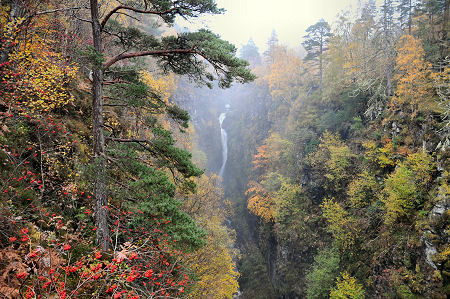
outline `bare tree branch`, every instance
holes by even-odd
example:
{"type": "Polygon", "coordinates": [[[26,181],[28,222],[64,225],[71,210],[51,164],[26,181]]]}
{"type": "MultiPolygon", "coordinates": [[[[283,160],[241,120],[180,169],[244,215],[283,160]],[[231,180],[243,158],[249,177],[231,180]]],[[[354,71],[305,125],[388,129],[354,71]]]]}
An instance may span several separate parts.
{"type": "Polygon", "coordinates": [[[105,25],[112,15],[116,13],[120,10],[130,10],[138,13],[147,14],[159,15],[159,16],[168,14],[172,12],[178,11],[180,9],[175,7],[164,11],[144,10],[135,8],[129,6],[121,5],[116,7],[107,14],[104,18],[101,23],[101,28],[103,29],[105,25]]]}
{"type": "Polygon", "coordinates": [[[49,10],[37,12],[33,14],[33,16],[37,16],[47,14],[63,11],[76,10],[83,9],[83,7],[72,7],[68,8],[64,8],[49,10]]]}

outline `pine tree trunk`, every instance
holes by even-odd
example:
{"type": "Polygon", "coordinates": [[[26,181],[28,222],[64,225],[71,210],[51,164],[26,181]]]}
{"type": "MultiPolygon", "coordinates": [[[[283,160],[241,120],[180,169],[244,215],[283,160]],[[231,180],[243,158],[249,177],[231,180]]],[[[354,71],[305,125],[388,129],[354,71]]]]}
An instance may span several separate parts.
{"type": "Polygon", "coordinates": [[[412,0],[409,0],[409,6],[408,23],[408,34],[411,35],[412,23],[412,12],[413,14],[412,9],[413,9],[412,4],[412,0]]]}
{"type": "Polygon", "coordinates": [[[447,48],[448,50],[448,43],[447,39],[449,27],[449,22],[450,12],[449,8],[450,4],[450,0],[446,0],[444,8],[443,20],[442,27],[442,39],[440,49],[441,54],[441,58],[445,58],[445,57],[448,53],[447,48]]]}
{"type": "Polygon", "coordinates": [[[389,30],[391,29],[390,23],[388,19],[388,18],[392,17],[390,15],[390,11],[388,13],[388,8],[390,9],[391,7],[391,2],[386,0],[384,2],[384,16],[383,21],[384,39],[383,44],[384,42],[384,53],[386,60],[387,58],[387,63],[385,69],[386,89],[386,93],[388,97],[392,96],[392,72],[389,61],[390,57],[389,48],[390,50],[389,40],[390,34],[389,30]]]}
{"type": "MultiPolygon", "coordinates": [[[[103,252],[109,249],[109,241],[108,216],[105,174],[106,163],[104,157],[105,141],[103,127],[103,97],[102,92],[103,72],[101,64],[96,66],[93,71],[93,142],[95,165],[94,192],[95,206],[95,214],[96,212],[95,223],[97,228],[96,233],[96,240],[97,244],[101,245],[103,252]]],[[[94,48],[98,54],[102,52],[101,25],[100,27],[98,12],[98,4],[97,0],[90,0],[94,48]]]]}
{"type": "Polygon", "coordinates": [[[320,79],[319,88],[321,97],[322,97],[323,83],[323,38],[321,35],[320,44],[320,48],[319,61],[320,67],[319,65],[320,70],[319,68],[320,75],[319,73],[320,79]]]}

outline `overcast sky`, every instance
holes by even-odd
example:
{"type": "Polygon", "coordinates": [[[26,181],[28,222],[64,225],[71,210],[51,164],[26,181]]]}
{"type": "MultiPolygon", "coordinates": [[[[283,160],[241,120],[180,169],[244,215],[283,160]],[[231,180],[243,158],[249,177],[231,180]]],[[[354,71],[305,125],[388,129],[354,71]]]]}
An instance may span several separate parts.
{"type": "Polygon", "coordinates": [[[218,34],[224,39],[230,41],[238,47],[246,43],[251,36],[262,53],[265,50],[267,41],[273,29],[275,29],[281,43],[294,48],[298,47],[305,32],[306,28],[323,18],[331,24],[335,19],[337,14],[344,10],[356,11],[359,2],[366,2],[363,0],[216,0],[218,6],[226,9],[226,13],[222,15],[216,15],[205,18],[197,19],[193,19],[190,25],[180,21],[179,25],[188,27],[192,29],[206,27],[218,34]]]}

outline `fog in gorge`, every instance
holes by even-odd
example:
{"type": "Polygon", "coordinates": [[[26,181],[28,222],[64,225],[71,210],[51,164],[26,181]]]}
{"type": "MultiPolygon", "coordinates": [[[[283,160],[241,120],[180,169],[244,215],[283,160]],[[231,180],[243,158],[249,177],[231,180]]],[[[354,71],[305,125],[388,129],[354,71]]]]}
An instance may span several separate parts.
{"type": "MultiPolygon", "coordinates": [[[[267,2],[262,11],[270,11],[258,29],[252,23],[251,10],[246,11],[247,4],[231,1],[230,6],[231,17],[225,15],[216,23],[206,20],[204,25],[212,27],[239,46],[238,55],[249,62],[252,70],[258,77],[253,83],[235,84],[229,89],[199,89],[187,84],[178,98],[191,114],[198,140],[198,149],[204,152],[206,172],[222,176],[223,200],[232,204],[233,212],[226,223],[236,232],[236,246],[241,254],[237,264],[240,288],[239,298],[372,298],[381,298],[388,293],[399,298],[406,294],[441,292],[440,286],[449,278],[435,281],[431,290],[415,290],[406,282],[392,282],[398,273],[413,273],[412,266],[420,268],[430,284],[433,271],[447,267],[434,262],[445,244],[444,231],[437,227],[412,232],[404,229],[403,225],[410,225],[420,218],[418,210],[428,204],[428,222],[443,221],[443,211],[448,211],[448,198],[439,190],[436,207],[431,204],[430,186],[424,187],[418,180],[418,167],[429,167],[428,183],[432,180],[432,154],[435,149],[446,151],[448,143],[448,133],[436,131],[442,124],[424,130],[419,123],[435,112],[420,107],[422,101],[435,105],[431,91],[408,87],[401,82],[427,82],[427,75],[421,72],[428,66],[426,59],[435,65],[448,65],[448,48],[419,39],[421,22],[413,17],[422,14],[427,5],[418,1],[333,1],[334,10],[331,16],[326,8],[323,16],[307,7],[331,2],[280,1],[296,13],[302,8],[298,19],[286,30],[283,24],[276,25],[278,9],[267,2]],[[378,232],[389,227],[420,241],[413,245],[401,241],[392,235],[382,237],[378,232]],[[410,170],[409,183],[400,182],[402,167],[410,170]],[[399,256],[410,256],[409,260],[396,268],[394,259],[399,256]],[[416,108],[406,109],[399,100],[416,102],[416,108]],[[399,193],[398,185],[407,186],[412,190],[408,195],[399,193]],[[310,24],[303,26],[299,17],[309,13],[310,24]],[[353,4],[351,11],[340,12],[337,6],[353,4]],[[397,252],[389,244],[394,239],[401,245],[397,252]],[[437,248],[428,236],[435,231],[437,248]],[[242,24],[238,32],[228,33],[237,24],[242,24]],[[390,253],[379,253],[379,248],[389,248],[390,253]],[[190,100],[183,99],[186,89],[191,96],[190,100]],[[387,267],[397,274],[387,277],[387,267]],[[383,266],[378,254],[389,266],[383,266]],[[248,17],[247,21],[232,18],[248,17]],[[226,19],[233,23],[221,24],[226,19]]],[[[439,9],[441,18],[449,11],[442,1],[439,9]]],[[[448,103],[448,97],[435,94],[435,99],[448,103]]]]}

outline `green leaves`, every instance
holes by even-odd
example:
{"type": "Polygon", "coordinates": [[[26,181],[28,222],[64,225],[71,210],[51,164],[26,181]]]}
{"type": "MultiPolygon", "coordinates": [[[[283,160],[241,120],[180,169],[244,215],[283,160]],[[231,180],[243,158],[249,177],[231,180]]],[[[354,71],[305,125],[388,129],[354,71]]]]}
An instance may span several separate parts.
{"type": "Polygon", "coordinates": [[[85,51],[81,51],[81,55],[87,58],[89,64],[91,69],[101,69],[102,66],[105,61],[104,53],[100,53],[93,48],[95,47],[89,46],[88,46],[85,51]]]}
{"type": "Polygon", "coordinates": [[[181,1],[165,0],[161,0],[153,1],[143,0],[141,6],[145,8],[151,7],[151,10],[159,12],[168,12],[161,15],[165,22],[172,24],[174,21],[176,16],[178,15],[184,18],[197,17],[202,14],[208,13],[211,14],[218,14],[224,12],[224,10],[218,8],[214,0],[189,0],[181,1]]]}
{"type": "Polygon", "coordinates": [[[325,249],[320,252],[316,256],[314,260],[314,264],[310,272],[306,275],[307,283],[307,294],[306,298],[310,299],[323,298],[328,298],[330,291],[334,285],[334,281],[338,274],[339,268],[339,263],[340,259],[339,255],[335,250],[331,249],[325,249]]]}
{"type": "Polygon", "coordinates": [[[385,186],[384,190],[386,197],[384,200],[386,211],[385,221],[389,226],[400,218],[411,215],[415,210],[416,205],[421,203],[422,198],[426,192],[428,183],[431,181],[431,176],[433,169],[433,165],[431,161],[431,157],[427,154],[422,152],[418,152],[407,157],[406,161],[399,164],[393,173],[389,175],[385,181],[385,186]]]}
{"type": "Polygon", "coordinates": [[[172,137],[171,132],[166,130],[159,126],[155,126],[152,130],[154,137],[151,141],[149,146],[151,150],[155,156],[159,161],[159,165],[162,167],[176,168],[186,179],[193,176],[200,176],[203,172],[192,163],[191,158],[191,153],[185,150],[175,147],[175,141],[172,137]]]}
{"type": "Polygon", "coordinates": [[[199,84],[203,84],[212,87],[211,81],[217,80],[219,87],[226,88],[230,87],[232,82],[246,83],[254,80],[256,76],[252,74],[248,68],[248,62],[236,57],[236,47],[228,42],[223,40],[217,35],[208,30],[202,29],[197,32],[181,34],[179,37],[167,37],[162,40],[164,47],[168,52],[175,49],[191,50],[191,53],[176,52],[163,54],[159,56],[159,62],[164,71],[171,71],[177,74],[186,75],[199,84]],[[214,72],[208,68],[208,63],[214,70],[214,72]]]}

